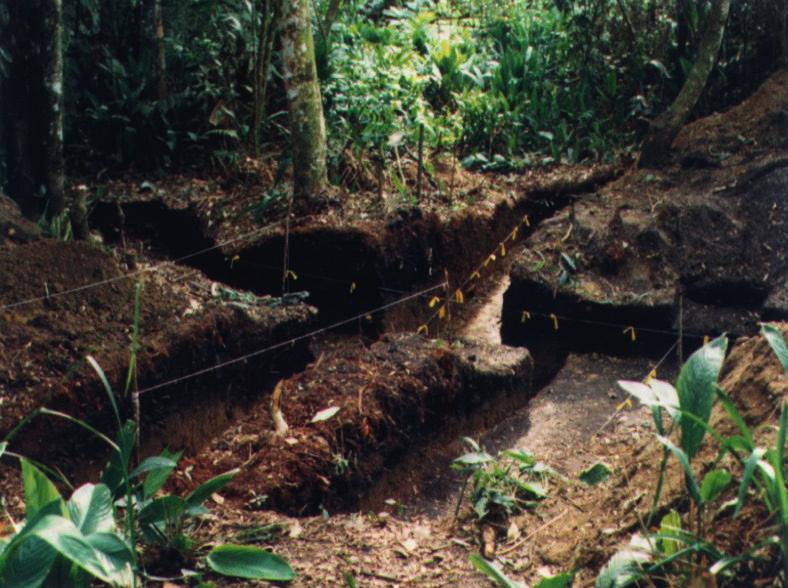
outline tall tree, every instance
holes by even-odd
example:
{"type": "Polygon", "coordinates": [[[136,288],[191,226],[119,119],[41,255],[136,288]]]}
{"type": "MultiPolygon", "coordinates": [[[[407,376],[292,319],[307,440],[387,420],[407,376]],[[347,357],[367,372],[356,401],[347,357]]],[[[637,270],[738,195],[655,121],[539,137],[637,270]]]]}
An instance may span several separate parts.
{"type": "Polygon", "coordinates": [[[657,167],[665,162],[669,154],[672,143],[687,120],[698,101],[707,83],[708,78],[716,62],[724,34],[732,0],[714,0],[707,21],[699,46],[697,59],[679,94],[668,110],[653,121],[648,135],[643,144],[639,161],[639,167],[657,167]]]}
{"type": "Polygon", "coordinates": [[[326,133],[320,89],[317,76],[312,28],[309,10],[310,0],[282,0],[280,11],[281,29],[280,35],[281,49],[281,59],[288,104],[294,175],[293,197],[313,199],[323,192],[327,184],[326,159],[326,133]]]}
{"type": "Polygon", "coordinates": [[[2,87],[2,96],[3,135],[0,139],[3,143],[8,180],[8,194],[18,202],[27,216],[36,217],[45,211],[49,218],[60,215],[65,208],[63,140],[63,43],[62,0],[11,0],[8,5],[10,19],[7,40],[11,62],[9,74],[2,87]]]}
{"type": "Polygon", "coordinates": [[[167,97],[168,91],[166,63],[166,46],[165,39],[164,20],[162,8],[162,0],[154,0],[153,7],[154,33],[155,38],[158,91],[158,97],[160,101],[167,97]]]}

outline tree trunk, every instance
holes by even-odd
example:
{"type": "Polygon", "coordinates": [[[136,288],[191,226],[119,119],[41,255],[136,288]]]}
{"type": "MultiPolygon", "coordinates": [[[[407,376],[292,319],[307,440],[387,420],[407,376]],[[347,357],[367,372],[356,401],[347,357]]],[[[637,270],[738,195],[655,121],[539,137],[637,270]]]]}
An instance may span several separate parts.
{"type": "Polygon", "coordinates": [[[158,86],[158,97],[161,101],[168,96],[168,88],[166,72],[166,52],[165,35],[162,8],[162,0],[154,0],[153,10],[154,28],[156,51],[156,59],[158,86]]]}
{"type": "Polygon", "coordinates": [[[42,136],[46,161],[44,179],[48,199],[47,216],[51,218],[62,214],[65,208],[65,196],[64,191],[65,175],[63,149],[64,115],[63,86],[63,23],[62,0],[42,0],[40,12],[43,23],[42,34],[40,38],[42,67],[44,72],[43,102],[46,108],[41,113],[43,120],[42,136]]]}
{"type": "Polygon", "coordinates": [[[8,179],[8,194],[17,201],[27,217],[36,218],[44,212],[51,218],[61,214],[65,209],[63,139],[63,59],[62,0],[14,0],[8,4],[10,20],[7,37],[12,61],[8,78],[3,85],[2,110],[4,133],[2,138],[8,179]]]}
{"type": "Polygon", "coordinates": [[[281,23],[281,49],[282,65],[288,103],[294,175],[293,193],[295,198],[315,199],[325,188],[327,183],[326,160],[326,134],[320,89],[317,77],[311,21],[309,10],[309,0],[282,0],[280,15],[281,23]]]}
{"type": "Polygon", "coordinates": [[[271,62],[273,45],[276,28],[276,3],[269,0],[264,0],[261,18],[258,42],[255,55],[254,106],[254,112],[252,130],[252,140],[255,156],[260,156],[260,133],[264,116],[267,99],[267,92],[268,76],[271,62]]]}
{"type": "Polygon", "coordinates": [[[700,45],[696,61],[678,96],[668,110],[652,122],[651,129],[643,144],[638,165],[643,168],[658,167],[667,161],[672,143],[689,117],[705,87],[709,76],[716,62],[724,34],[731,3],[731,0],[716,0],[712,6],[700,45]]]}

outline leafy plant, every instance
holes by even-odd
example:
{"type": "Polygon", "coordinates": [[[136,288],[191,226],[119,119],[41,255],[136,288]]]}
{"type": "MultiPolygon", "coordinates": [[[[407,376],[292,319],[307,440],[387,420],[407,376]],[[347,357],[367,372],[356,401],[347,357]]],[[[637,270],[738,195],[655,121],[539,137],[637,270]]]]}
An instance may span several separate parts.
{"type": "MultiPolygon", "coordinates": [[[[731,399],[716,383],[727,343],[722,336],[695,353],[683,367],[677,382],[678,391],[664,381],[652,380],[648,385],[636,382],[620,382],[621,387],[651,408],[659,440],[665,452],[652,513],[659,502],[667,457],[673,454],[683,470],[686,490],[695,511],[694,522],[686,529],[679,512],[672,511],[663,517],[657,533],[639,537],[635,545],[616,554],[597,577],[597,588],[624,587],[646,577],[679,576],[689,583],[703,572],[720,578],[735,577],[742,564],[758,561],[780,566],[783,578],[788,577],[788,490],[786,483],[785,443],[788,429],[788,403],[783,403],[773,446],[761,446],[731,399]],[[735,498],[724,505],[715,515],[738,517],[751,490],[759,498],[775,523],[764,536],[738,554],[726,554],[709,539],[707,510],[709,506],[719,501],[735,481],[738,488],[735,498]],[[692,466],[692,458],[697,455],[706,433],[721,446],[715,462],[702,478],[698,478],[692,466]],[[714,399],[719,401],[737,430],[736,434],[724,438],[709,422],[714,399]],[[678,447],[668,438],[671,428],[663,420],[663,409],[679,427],[682,439],[678,447]],[[725,455],[731,455],[741,468],[740,480],[735,480],[731,470],[719,465],[725,455]],[[779,555],[776,561],[768,555],[776,550],[779,555]]],[[[762,333],[788,373],[786,346],[781,333],[772,326],[762,325],[762,333]]]]}
{"type": "Polygon", "coordinates": [[[455,516],[459,511],[468,483],[472,481],[472,486],[470,498],[473,510],[479,519],[506,517],[523,509],[535,506],[538,500],[545,498],[547,494],[544,483],[548,474],[552,473],[552,469],[542,463],[538,462],[529,454],[520,450],[503,451],[497,460],[486,452],[472,439],[464,437],[463,441],[471,451],[454,460],[451,467],[465,476],[455,512],[455,516]]]}

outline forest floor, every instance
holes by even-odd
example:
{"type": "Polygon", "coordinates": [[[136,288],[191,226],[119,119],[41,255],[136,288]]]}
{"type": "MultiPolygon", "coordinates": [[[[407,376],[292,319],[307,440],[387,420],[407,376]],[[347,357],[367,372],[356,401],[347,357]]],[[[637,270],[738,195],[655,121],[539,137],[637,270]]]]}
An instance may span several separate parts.
{"type": "MultiPolygon", "coordinates": [[[[112,420],[105,392],[82,358],[94,355],[129,409],[125,386],[130,347],[139,340],[138,367],[131,387],[141,391],[142,451],[148,455],[168,446],[187,450],[171,489],[180,491],[237,466],[242,473],[209,503],[210,511],[194,531],[197,540],[270,544],[299,572],[294,586],[485,586],[487,581],[469,563],[469,555],[484,549],[514,577],[533,583],[543,576],[576,569],[575,586],[587,586],[617,547],[641,528],[652,497],[661,453],[646,408],[626,406],[616,380],[643,380],[656,368],[660,378],[672,380],[678,368],[671,352],[681,331],[687,354],[706,336],[727,331],[738,337],[724,369],[723,385],[753,424],[772,423],[788,384],[764,341],[754,336],[758,320],[788,319],[788,269],[785,258],[788,176],[788,73],[782,71],[742,105],[690,125],[679,138],[673,162],[662,172],[605,166],[571,167],[502,177],[466,172],[451,161],[438,166],[421,203],[376,190],[375,180],[356,170],[360,194],[330,193],[318,208],[289,211],[282,200],[261,201],[274,190],[271,165],[251,163],[245,173],[223,182],[185,177],[107,183],[91,217],[105,243],[10,242],[0,247],[0,429],[4,436],[31,410],[46,404],[111,432],[112,420]],[[492,453],[523,448],[561,474],[547,479],[547,497],[535,508],[491,525],[492,540],[466,503],[454,516],[462,480],[450,464],[465,451],[460,436],[471,436],[492,453]],[[601,461],[613,470],[609,479],[591,487],[578,481],[580,472],[601,461]],[[275,432],[270,393],[278,384],[287,432],[275,432]],[[139,338],[134,333],[134,286],[142,280],[139,338]]],[[[14,450],[55,465],[79,482],[95,477],[104,454],[73,424],[38,417],[12,440],[14,450]]],[[[736,521],[724,519],[716,538],[729,553],[738,553],[747,539],[741,530],[761,528],[765,514],[752,506],[736,521]]],[[[21,516],[22,502],[16,463],[6,459],[0,466],[0,490],[12,515],[21,516]]],[[[683,510],[680,470],[670,468],[662,503],[683,510]]],[[[171,575],[190,562],[168,556],[152,563],[151,572],[171,575]]],[[[770,576],[768,565],[742,575],[743,586],[770,576]]],[[[413,162],[403,161],[399,172],[411,187],[415,179],[413,162]]],[[[710,446],[698,457],[700,468],[713,461],[715,453],[710,446]]],[[[224,579],[219,585],[248,585],[224,579]]]]}

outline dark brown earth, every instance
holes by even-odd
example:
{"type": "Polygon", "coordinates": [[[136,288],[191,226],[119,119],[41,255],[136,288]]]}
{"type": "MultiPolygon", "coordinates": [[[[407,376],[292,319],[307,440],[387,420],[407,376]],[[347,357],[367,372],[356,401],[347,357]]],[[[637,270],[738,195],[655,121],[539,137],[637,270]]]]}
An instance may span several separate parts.
{"type": "Polygon", "coordinates": [[[788,74],[785,70],[769,79],[750,99],[728,111],[690,124],[678,138],[670,165],[661,171],[633,169],[600,190],[572,202],[530,234],[512,272],[512,286],[506,294],[503,342],[529,345],[538,341],[542,349],[558,348],[558,338],[588,343],[585,348],[596,347],[600,339],[608,351],[662,353],[682,328],[686,347],[696,347],[705,337],[722,333],[753,334],[758,321],[788,318],[788,267],[785,244],[788,234],[788,74]],[[558,316],[563,333],[556,333],[550,314],[558,316]],[[629,325],[639,330],[636,342],[630,341],[629,325]],[[527,309],[534,320],[520,320],[527,309]]]}
{"type": "MultiPolygon", "coordinates": [[[[268,225],[258,228],[250,211],[261,187],[251,180],[218,188],[202,180],[166,183],[140,195],[128,182],[111,185],[115,198],[97,206],[94,221],[112,247],[47,241],[4,244],[0,257],[0,434],[42,404],[84,419],[109,432],[112,426],[106,395],[81,358],[94,354],[120,392],[128,363],[132,317],[132,270],[144,278],[138,374],[144,454],[169,446],[188,450],[173,489],[185,490],[213,474],[240,466],[241,475],[211,502],[214,512],[195,533],[204,541],[233,540],[270,522],[287,527],[269,541],[297,567],[300,586],[340,586],[351,573],[363,586],[484,586],[466,558],[478,548],[478,528],[465,510],[457,521],[451,514],[457,480],[443,474],[458,449],[457,434],[480,436],[491,450],[524,445],[566,476],[537,508],[497,530],[498,560],[512,576],[533,581],[544,574],[580,568],[576,585],[586,587],[617,546],[638,529],[653,490],[660,454],[643,409],[626,410],[613,384],[619,371],[644,376],[684,332],[684,354],[709,334],[753,332],[756,319],[782,318],[785,308],[785,242],[786,74],[781,72],[736,110],[694,123],[678,138],[673,165],[661,172],[630,171],[610,185],[615,168],[557,169],[551,175],[498,178],[460,173],[457,202],[436,184],[419,207],[393,206],[370,196],[329,200],[321,210],[298,210],[286,229],[287,209],[273,207],[268,225]],[[536,361],[524,350],[456,339],[465,329],[489,337],[496,314],[479,308],[514,261],[500,319],[504,343],[527,345],[536,361]],[[563,372],[525,408],[533,373],[542,384],[563,365],[570,351],[641,356],[635,361],[571,354],[563,372]],[[589,488],[574,481],[578,471],[598,459],[608,462],[615,472],[606,483],[589,488]],[[277,381],[282,381],[284,415],[291,429],[280,437],[273,435],[268,399],[277,381]],[[280,304],[285,240],[288,244],[289,290],[306,290],[320,314],[306,304],[280,304]],[[295,343],[195,378],[178,378],[296,337],[295,343]],[[215,281],[266,296],[251,302],[219,300],[215,281]],[[343,334],[297,337],[317,326],[349,319],[343,334]],[[399,305],[402,297],[445,282],[442,290],[399,305]],[[151,262],[188,256],[183,262],[151,270],[151,262]],[[310,422],[320,410],[340,409],[325,422],[310,422]],[[109,281],[104,287],[65,293],[94,281],[109,281]],[[295,519],[265,509],[296,514],[323,514],[295,519]],[[422,325],[433,339],[412,333],[422,325]],[[562,262],[569,276],[559,284],[562,262]]],[[[756,338],[740,340],[729,359],[723,384],[753,424],[771,423],[786,394],[786,381],[764,341],[756,338]]],[[[37,419],[13,440],[11,449],[40,457],[83,480],[95,472],[103,456],[82,431],[60,421],[37,419]]],[[[766,514],[751,506],[739,521],[721,520],[715,540],[733,554],[766,529],[766,514]]],[[[15,515],[20,506],[16,464],[5,456],[0,487],[15,515]]],[[[669,472],[664,505],[686,511],[679,470],[669,472]]],[[[748,571],[743,586],[774,576],[768,565],[748,571]]],[[[716,450],[709,444],[697,461],[701,468],[712,462],[716,450]]]]}

